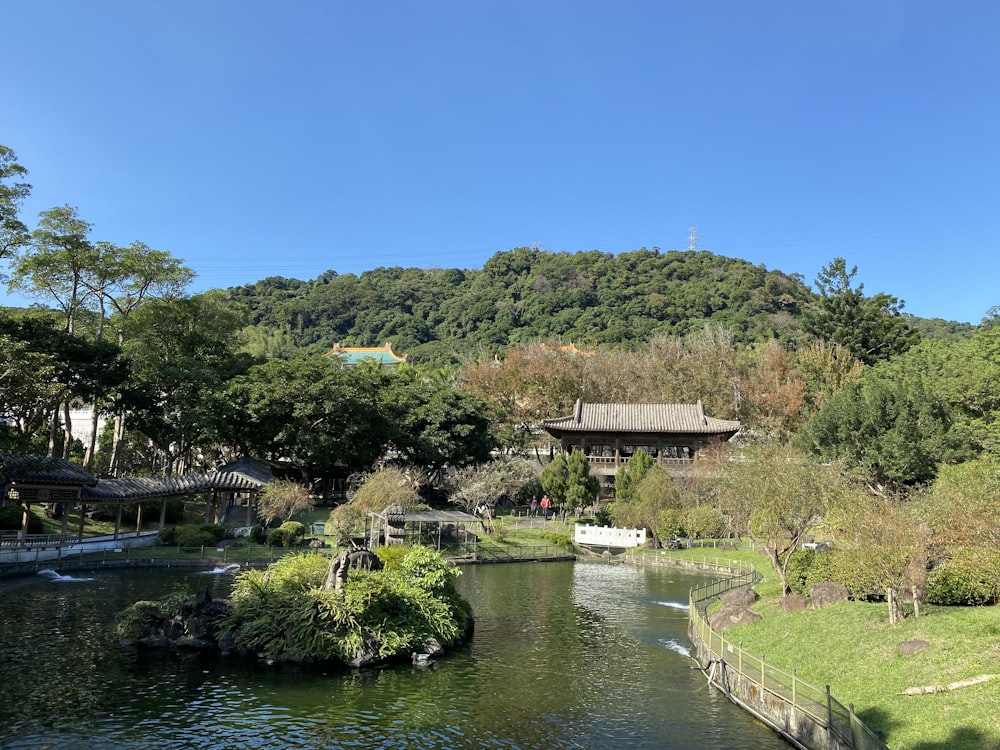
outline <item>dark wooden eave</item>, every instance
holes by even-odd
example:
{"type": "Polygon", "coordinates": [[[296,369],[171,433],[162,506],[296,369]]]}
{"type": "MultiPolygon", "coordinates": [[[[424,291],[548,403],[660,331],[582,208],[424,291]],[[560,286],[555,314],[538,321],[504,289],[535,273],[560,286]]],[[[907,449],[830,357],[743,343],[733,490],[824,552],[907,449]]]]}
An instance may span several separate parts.
{"type": "Polygon", "coordinates": [[[578,399],[572,415],[559,418],[543,420],[542,427],[555,438],[576,434],[637,434],[650,435],[655,434],[717,436],[727,440],[740,430],[740,422],[713,418],[706,415],[701,400],[694,404],[663,404],[585,403],[578,399]]]}

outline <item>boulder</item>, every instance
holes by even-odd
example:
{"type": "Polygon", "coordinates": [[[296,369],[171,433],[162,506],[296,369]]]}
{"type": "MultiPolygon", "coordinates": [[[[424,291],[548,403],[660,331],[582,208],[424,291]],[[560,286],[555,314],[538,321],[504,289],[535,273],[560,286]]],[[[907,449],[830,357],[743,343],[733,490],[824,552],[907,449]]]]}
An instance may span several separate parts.
{"type": "Polygon", "coordinates": [[[849,592],[846,586],[842,584],[834,582],[823,582],[810,586],[810,597],[812,605],[815,609],[820,609],[840,601],[846,601],[849,597],[849,592]]]}
{"type": "Polygon", "coordinates": [[[931,644],[928,641],[919,639],[913,639],[904,641],[899,644],[899,650],[902,655],[907,656],[913,655],[921,652],[929,648],[931,644]]]}
{"type": "Polygon", "coordinates": [[[797,594],[790,594],[781,598],[781,608],[783,612],[788,613],[805,611],[808,607],[810,602],[810,598],[806,596],[797,594]]]}
{"type": "Polygon", "coordinates": [[[349,667],[356,668],[371,666],[379,662],[379,643],[371,637],[365,639],[362,645],[352,658],[344,661],[349,667]]]}
{"type": "Polygon", "coordinates": [[[728,590],[721,595],[720,600],[724,606],[748,607],[758,600],[759,596],[755,590],[748,586],[728,590]]]}
{"type": "Polygon", "coordinates": [[[709,624],[712,629],[720,632],[729,628],[757,621],[762,619],[760,615],[742,606],[726,606],[709,616],[709,624]]]}

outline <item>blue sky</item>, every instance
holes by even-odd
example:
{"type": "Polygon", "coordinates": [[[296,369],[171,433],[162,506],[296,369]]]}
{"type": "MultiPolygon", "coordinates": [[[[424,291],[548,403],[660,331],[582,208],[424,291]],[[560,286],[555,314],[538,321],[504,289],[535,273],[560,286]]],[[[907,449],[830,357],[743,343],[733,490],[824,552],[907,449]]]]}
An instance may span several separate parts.
{"type": "Polygon", "coordinates": [[[127,244],[137,239],[181,258],[199,274],[193,291],[249,283],[271,275],[311,279],[328,269],[353,274],[381,266],[478,268],[497,251],[533,244],[552,251],[686,249],[694,225],[700,248],[803,276],[809,283],[833,257],[845,257],[869,293],[883,291],[904,299],[911,314],[977,323],[1000,298],[996,283],[1000,262],[1000,3],[855,0],[837,3],[541,0],[390,2],[220,0],[120,1],[37,0],[4,4],[4,84],[0,93],[0,143],[14,149],[34,188],[21,218],[33,225],[40,210],[70,203],[93,225],[92,239],[127,244]]]}

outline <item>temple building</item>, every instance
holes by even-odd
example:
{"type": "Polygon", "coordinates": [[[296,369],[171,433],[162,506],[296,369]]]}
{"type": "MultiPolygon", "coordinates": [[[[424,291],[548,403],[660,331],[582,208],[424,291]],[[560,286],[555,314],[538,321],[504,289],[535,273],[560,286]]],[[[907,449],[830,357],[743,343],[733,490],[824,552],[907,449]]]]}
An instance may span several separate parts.
{"type": "Polygon", "coordinates": [[[393,352],[390,342],[386,342],[383,347],[347,347],[338,343],[322,356],[329,358],[336,358],[341,361],[347,366],[355,366],[367,360],[372,360],[376,362],[382,367],[390,367],[407,361],[407,355],[400,356],[393,352]]]}
{"type": "Polygon", "coordinates": [[[588,458],[592,473],[606,483],[640,448],[657,463],[675,474],[682,475],[689,473],[697,454],[708,446],[730,440],[740,429],[740,422],[713,418],[706,415],[701,400],[694,404],[657,404],[585,403],[578,399],[571,415],[559,418],[542,420],[542,428],[560,442],[563,453],[579,448],[588,458]]]}

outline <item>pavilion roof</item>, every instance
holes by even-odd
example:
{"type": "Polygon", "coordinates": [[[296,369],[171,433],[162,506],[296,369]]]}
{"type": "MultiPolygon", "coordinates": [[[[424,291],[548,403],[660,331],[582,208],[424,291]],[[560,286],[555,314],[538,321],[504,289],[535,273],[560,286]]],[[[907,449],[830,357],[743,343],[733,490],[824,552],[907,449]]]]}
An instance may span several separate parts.
{"type": "Polygon", "coordinates": [[[49,457],[17,455],[0,453],[0,480],[4,483],[16,483],[42,485],[75,486],[79,487],[96,485],[98,479],[65,459],[49,457]]]}
{"type": "Polygon", "coordinates": [[[695,404],[607,403],[585,403],[578,399],[572,415],[559,418],[543,420],[542,427],[558,438],[565,433],[631,433],[724,435],[730,437],[738,432],[741,426],[739,421],[717,419],[706,415],[701,400],[695,404]]]}

